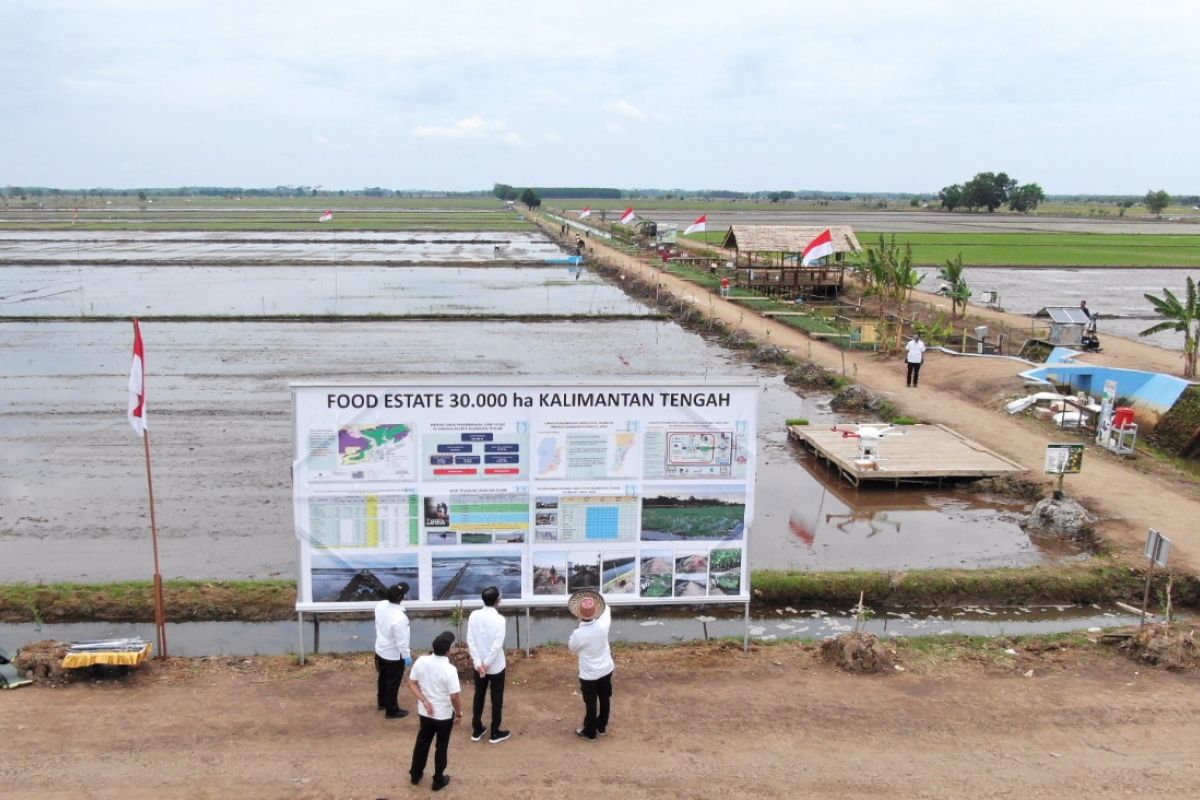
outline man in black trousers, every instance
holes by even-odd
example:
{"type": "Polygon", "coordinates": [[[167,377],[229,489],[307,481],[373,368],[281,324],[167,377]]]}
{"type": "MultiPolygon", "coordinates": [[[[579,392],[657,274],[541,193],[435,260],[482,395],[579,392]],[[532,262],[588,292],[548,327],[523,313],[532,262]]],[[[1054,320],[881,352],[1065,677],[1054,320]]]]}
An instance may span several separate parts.
{"type": "Polygon", "coordinates": [[[456,636],[448,631],[437,636],[432,643],[433,653],[417,659],[411,670],[408,685],[417,700],[420,726],[415,743],[410,770],[411,783],[415,785],[421,781],[428,758],[430,747],[436,740],[432,789],[437,792],[449,784],[450,776],[445,773],[448,760],[448,746],[454,724],[462,718],[460,697],[461,691],[457,670],[446,657],[456,636]]]}
{"type": "Polygon", "coordinates": [[[410,625],[402,604],[410,587],[407,583],[401,582],[386,589],[385,599],[378,602],[374,610],[376,627],[375,662],[377,673],[377,704],[379,709],[385,711],[386,719],[400,719],[409,714],[398,706],[398,694],[406,666],[412,665],[410,646],[410,625]]]}
{"type": "Polygon", "coordinates": [[[483,726],[482,717],[488,691],[491,695],[491,719],[489,743],[497,744],[510,738],[510,731],[502,729],[502,722],[506,667],[504,647],[506,635],[506,621],[497,609],[501,599],[500,590],[494,586],[489,586],[480,593],[484,606],[472,612],[468,621],[467,643],[475,672],[474,677],[475,692],[473,702],[472,741],[480,741],[489,730],[483,726]]]}

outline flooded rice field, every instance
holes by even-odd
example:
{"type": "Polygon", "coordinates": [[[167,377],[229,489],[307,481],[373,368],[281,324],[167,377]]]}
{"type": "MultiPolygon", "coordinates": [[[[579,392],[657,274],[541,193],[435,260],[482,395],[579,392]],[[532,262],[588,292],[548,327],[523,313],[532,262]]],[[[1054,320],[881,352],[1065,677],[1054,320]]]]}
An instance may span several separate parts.
{"type": "Polygon", "coordinates": [[[310,262],[362,263],[371,262],[425,263],[429,262],[484,263],[498,260],[536,262],[564,255],[561,248],[537,232],[351,232],[291,234],[275,232],[111,232],[0,232],[0,263],[11,265],[52,263],[65,264],[88,262],[180,262],[192,264],[251,263],[292,264],[310,262]]]}
{"type": "Polygon", "coordinates": [[[80,266],[0,267],[0,317],[229,316],[444,316],[449,317],[502,315],[651,315],[656,313],[584,268],[573,266],[475,267],[279,266],[167,266],[158,264],[114,267],[80,266]]]}
{"type": "MultiPolygon", "coordinates": [[[[749,636],[751,641],[820,640],[851,631],[857,620],[846,612],[789,608],[745,621],[741,607],[707,606],[691,609],[615,606],[610,638],[615,642],[663,643],[749,636]]],[[[917,610],[877,609],[877,615],[864,623],[865,630],[881,637],[959,635],[984,636],[1041,635],[1136,624],[1138,617],[1113,606],[1044,606],[993,608],[965,606],[917,610]]],[[[294,621],[258,623],[210,622],[167,624],[168,650],[173,657],[244,656],[298,653],[303,640],[303,652],[364,652],[374,649],[374,620],[322,615],[318,630],[308,613],[302,625],[294,621]]],[[[73,624],[0,624],[0,640],[13,650],[40,640],[75,641],[139,636],[148,642],[156,639],[152,623],[77,623],[73,624]]],[[[528,628],[523,611],[506,609],[507,626],[506,649],[565,643],[578,622],[560,609],[532,609],[528,628]]],[[[412,612],[412,641],[429,642],[437,633],[455,627],[446,616],[412,612]]]]}
{"type": "MultiPolygon", "coordinates": [[[[1152,307],[1143,295],[1147,293],[1162,297],[1164,286],[1182,300],[1187,276],[1200,279],[1200,273],[1178,269],[1038,269],[969,267],[964,273],[975,298],[985,291],[998,291],[1000,305],[1010,313],[1031,315],[1047,305],[1078,306],[1081,300],[1086,300],[1093,314],[1099,314],[1098,329],[1101,336],[1110,335],[1131,339],[1169,349],[1183,350],[1183,332],[1169,332],[1141,338],[1137,334],[1160,321],[1152,313],[1152,307]]],[[[937,272],[927,273],[921,285],[922,290],[935,291],[938,285],[937,272]]]]}
{"type": "MultiPolygon", "coordinates": [[[[491,321],[455,318],[382,322],[149,322],[143,324],[162,570],[167,578],[287,577],[296,574],[291,491],[291,382],[411,382],[457,380],[584,381],[749,378],[760,384],[758,470],[750,553],[751,567],[810,570],[1020,566],[1085,556],[1031,539],[1019,526],[1022,504],[951,489],[854,489],[814,464],[786,438],[785,420],[803,415],[816,424],[833,424],[825,396],[801,397],[784,384],[777,370],[758,368],[711,337],[651,317],[653,311],[585,272],[577,285],[620,310],[583,320],[491,321]],[[646,318],[605,319],[610,313],[641,314],[646,318]]],[[[0,466],[0,582],[135,579],[152,573],[142,445],[124,419],[131,330],[128,322],[0,322],[0,446],[6,454],[0,466]]],[[[488,306],[486,286],[496,295],[545,307],[549,269],[454,269],[412,269],[401,301],[411,308],[436,307],[446,298],[445,280],[453,276],[463,317],[488,306]]],[[[320,293],[298,290],[289,269],[248,270],[203,268],[216,281],[206,289],[164,280],[151,292],[160,314],[195,312],[192,299],[208,293],[230,297],[251,284],[285,308],[299,309],[320,293]]],[[[86,267],[87,280],[104,281],[115,314],[136,313],[146,274],[141,267],[86,267]]],[[[339,269],[339,285],[356,286],[354,297],[375,296],[397,271],[351,266],[339,269]]],[[[26,268],[0,267],[0,295],[10,296],[26,268]]],[[[557,312],[574,304],[575,277],[548,301],[557,312]]]]}

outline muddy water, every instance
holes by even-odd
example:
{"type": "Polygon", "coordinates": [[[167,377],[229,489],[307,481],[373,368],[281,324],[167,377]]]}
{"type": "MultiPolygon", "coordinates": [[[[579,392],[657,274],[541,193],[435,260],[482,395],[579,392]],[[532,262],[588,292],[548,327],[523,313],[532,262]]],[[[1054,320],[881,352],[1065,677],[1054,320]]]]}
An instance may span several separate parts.
{"type": "MultiPolygon", "coordinates": [[[[747,626],[739,607],[707,606],[689,610],[617,607],[610,635],[614,642],[643,643],[667,643],[749,635],[751,641],[820,640],[853,630],[854,618],[838,612],[787,609],[775,614],[752,617],[747,626]]],[[[1096,628],[1110,628],[1136,624],[1137,617],[1115,608],[1061,606],[1051,607],[999,608],[965,607],[914,611],[884,610],[865,623],[865,630],[881,637],[959,635],[988,636],[1043,635],[1096,628]]],[[[294,621],[263,623],[184,623],[167,625],[167,646],[172,656],[242,656],[298,653],[302,634],[305,654],[314,653],[316,631],[308,614],[302,628],[294,621]]],[[[154,625],[137,623],[80,623],[45,625],[0,623],[0,641],[12,650],[40,640],[74,641],[139,636],[148,641],[155,641],[154,625]]],[[[564,643],[578,622],[561,610],[534,610],[527,628],[523,611],[509,608],[505,614],[508,622],[505,646],[510,649],[564,643]]],[[[324,615],[319,624],[320,652],[364,652],[374,648],[374,621],[349,619],[342,615],[324,615]]],[[[421,650],[437,634],[454,626],[446,617],[411,613],[414,649],[421,650]]]]}
{"type": "MultiPolygon", "coordinates": [[[[761,384],[759,462],[750,558],[752,568],[831,569],[896,569],[1025,565],[1077,556],[1032,540],[1018,526],[1021,505],[950,490],[853,489],[809,463],[783,432],[786,418],[803,416],[820,425],[833,422],[823,397],[800,398],[773,371],[757,368],[711,339],[655,319],[605,321],[603,314],[651,314],[651,310],[589,274],[561,268],[338,268],[311,265],[286,268],[177,267],[162,263],[161,254],[192,253],[197,238],[218,241],[238,258],[259,245],[253,235],[163,234],[136,238],[145,267],[0,267],[1,313],[64,313],[97,303],[96,313],[213,313],[205,309],[228,308],[230,313],[326,313],[331,292],[343,314],[437,310],[446,320],[360,323],[145,323],[155,487],[165,577],[265,577],[295,574],[290,484],[291,434],[289,382],[410,382],[453,379],[567,380],[753,378],[761,384]],[[596,320],[537,322],[455,320],[470,313],[545,313],[597,314],[596,320]]],[[[124,421],[131,332],[126,323],[0,323],[0,546],[0,581],[102,581],[145,577],[151,572],[143,449],[124,421]]],[[[491,249],[484,241],[516,234],[457,234],[458,239],[491,249]]],[[[529,248],[558,250],[546,239],[526,235],[529,248]]],[[[37,235],[60,245],[75,238],[37,235]]],[[[0,237],[15,249],[20,237],[0,237]]]]}
{"type": "MultiPolygon", "coordinates": [[[[1164,286],[1182,299],[1187,276],[1200,280],[1200,271],[1180,269],[1052,269],[986,268],[971,267],[966,270],[967,281],[975,297],[984,291],[998,291],[1000,305],[1011,313],[1032,314],[1048,305],[1076,306],[1085,299],[1093,313],[1099,314],[1098,328],[1100,336],[1111,335],[1140,341],[1168,349],[1183,350],[1183,333],[1166,332],[1143,338],[1137,334],[1159,322],[1144,296],[1148,293],[1162,297],[1164,286]]],[[[939,285],[935,271],[927,274],[921,285],[924,290],[934,291],[939,285]]]]}
{"type": "Polygon", "coordinates": [[[146,265],[111,267],[80,267],[64,265],[40,267],[0,267],[0,316],[114,316],[421,315],[456,317],[474,315],[646,315],[654,312],[585,268],[561,266],[515,267],[343,267],[300,265],[282,267],[146,265]]]}
{"type": "Polygon", "coordinates": [[[484,263],[497,260],[538,261],[564,255],[562,248],[539,233],[531,232],[494,232],[306,233],[302,234],[206,232],[184,233],[91,232],[85,233],[55,232],[0,232],[0,262],[16,265],[32,260],[64,263],[111,260],[168,262],[175,261],[218,263],[238,261],[260,261],[299,263],[314,261],[348,263],[371,261],[484,263]]]}
{"type": "MultiPolygon", "coordinates": [[[[1026,565],[1065,557],[1032,542],[1016,523],[1020,507],[947,490],[853,490],[828,477],[817,480],[783,430],[787,417],[808,416],[816,425],[832,421],[820,398],[800,398],[774,373],[752,366],[718,344],[672,323],[648,320],[619,322],[423,322],[331,324],[281,323],[147,323],[143,329],[147,351],[149,408],[163,573],[169,577],[263,577],[295,574],[290,487],[290,380],[340,382],[443,380],[447,378],[546,380],[575,376],[581,380],[752,377],[762,385],[756,514],[751,543],[751,567],[811,569],[902,569],[937,566],[1026,565]]],[[[144,579],[151,571],[142,447],[124,420],[130,332],[127,323],[0,323],[0,395],[6,399],[0,414],[0,549],[0,581],[144,579]]]]}

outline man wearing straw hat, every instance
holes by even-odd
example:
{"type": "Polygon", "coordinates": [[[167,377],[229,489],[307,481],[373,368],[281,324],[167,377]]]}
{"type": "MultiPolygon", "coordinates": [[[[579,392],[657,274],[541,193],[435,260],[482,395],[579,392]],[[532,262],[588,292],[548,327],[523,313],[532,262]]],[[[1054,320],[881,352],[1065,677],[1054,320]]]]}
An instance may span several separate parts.
{"type": "Polygon", "coordinates": [[[601,595],[594,590],[584,589],[573,594],[568,602],[569,611],[581,621],[568,641],[569,649],[578,655],[581,692],[585,706],[584,726],[575,731],[579,738],[593,742],[600,736],[606,735],[609,718],[614,665],[608,639],[611,622],[611,613],[601,595]]]}

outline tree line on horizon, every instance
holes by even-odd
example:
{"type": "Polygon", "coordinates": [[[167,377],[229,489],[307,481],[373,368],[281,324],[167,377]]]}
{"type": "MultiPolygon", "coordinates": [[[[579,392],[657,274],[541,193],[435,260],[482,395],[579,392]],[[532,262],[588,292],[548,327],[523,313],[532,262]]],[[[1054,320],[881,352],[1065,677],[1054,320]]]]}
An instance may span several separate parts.
{"type": "Polygon", "coordinates": [[[1036,183],[1019,186],[1003,172],[997,173],[978,173],[971,181],[945,187],[936,194],[893,192],[837,192],[817,190],[780,190],[740,191],[720,189],[623,189],[612,187],[515,187],[497,182],[491,189],[462,191],[368,187],[357,189],[326,189],[320,186],[286,185],[270,187],[198,186],[113,188],[109,187],[69,188],[12,185],[0,187],[0,198],[8,200],[53,197],[128,197],[143,200],[160,197],[209,197],[318,198],[367,197],[390,198],[478,198],[493,196],[503,200],[519,200],[526,189],[537,199],[639,200],[643,199],[711,201],[766,201],[776,203],[798,200],[826,204],[835,202],[874,201],[878,202],[901,201],[917,207],[924,202],[935,202],[947,210],[987,208],[993,210],[1007,204],[1014,211],[1034,210],[1042,202],[1092,202],[1118,205],[1123,211],[1141,202],[1151,213],[1158,214],[1173,202],[1189,206],[1200,205],[1200,195],[1171,195],[1163,190],[1151,191],[1144,196],[1113,194],[1045,194],[1036,183]]]}

